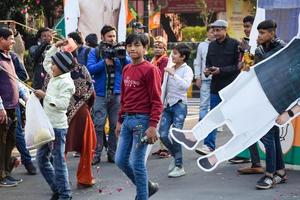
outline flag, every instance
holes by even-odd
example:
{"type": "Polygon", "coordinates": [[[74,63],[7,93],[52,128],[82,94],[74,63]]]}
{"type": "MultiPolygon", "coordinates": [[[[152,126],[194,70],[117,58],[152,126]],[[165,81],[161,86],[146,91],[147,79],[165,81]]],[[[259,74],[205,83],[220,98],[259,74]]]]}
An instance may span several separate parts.
{"type": "Polygon", "coordinates": [[[130,6],[129,5],[128,0],[125,0],[126,4],[125,2],[126,10],[126,17],[127,15],[126,20],[126,24],[128,24],[134,19],[136,19],[137,14],[134,9],[130,6]]]}
{"type": "Polygon", "coordinates": [[[152,30],[160,27],[160,12],[156,12],[152,14],[149,19],[149,24],[150,30],[152,30]]]}

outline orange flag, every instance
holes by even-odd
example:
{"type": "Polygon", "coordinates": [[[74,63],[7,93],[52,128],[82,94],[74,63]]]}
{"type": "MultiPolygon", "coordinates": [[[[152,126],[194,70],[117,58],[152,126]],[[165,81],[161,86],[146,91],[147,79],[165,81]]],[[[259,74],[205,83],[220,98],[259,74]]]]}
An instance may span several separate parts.
{"type": "Polygon", "coordinates": [[[150,30],[152,30],[160,27],[160,12],[156,12],[152,14],[149,19],[149,24],[150,30]]]}
{"type": "Polygon", "coordinates": [[[128,5],[128,0],[125,0],[126,4],[125,3],[126,13],[126,24],[129,24],[134,18],[135,20],[135,18],[131,11],[130,10],[129,6],[128,5]]]}

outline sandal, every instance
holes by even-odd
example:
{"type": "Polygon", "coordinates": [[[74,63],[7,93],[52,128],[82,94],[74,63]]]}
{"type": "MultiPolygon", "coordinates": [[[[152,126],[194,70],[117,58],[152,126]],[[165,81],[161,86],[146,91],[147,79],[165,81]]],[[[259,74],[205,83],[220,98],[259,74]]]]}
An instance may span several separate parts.
{"type": "Polygon", "coordinates": [[[164,149],[163,151],[162,149],[159,155],[159,158],[166,158],[170,157],[170,154],[168,150],[164,149]]]}
{"type": "Polygon", "coordinates": [[[152,155],[160,155],[160,153],[164,150],[160,149],[158,150],[157,151],[152,153],[152,155]]]}

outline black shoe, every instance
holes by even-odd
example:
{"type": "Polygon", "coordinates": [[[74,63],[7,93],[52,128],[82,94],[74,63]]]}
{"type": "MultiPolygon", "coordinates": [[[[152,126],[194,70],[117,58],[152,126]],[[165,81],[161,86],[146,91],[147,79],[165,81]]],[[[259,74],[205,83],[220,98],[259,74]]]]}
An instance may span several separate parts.
{"type": "Polygon", "coordinates": [[[115,156],[113,155],[107,155],[108,162],[113,163],[115,163],[115,156]]]}
{"type": "Polygon", "coordinates": [[[274,185],[274,179],[271,177],[266,175],[264,176],[258,180],[257,185],[256,183],[256,188],[259,189],[269,189],[273,187],[274,185]]]}
{"type": "MultiPolygon", "coordinates": [[[[159,187],[158,183],[155,183],[151,181],[148,181],[148,196],[149,198],[155,194],[157,191],[158,193],[159,187]]],[[[135,200],[138,200],[136,195],[135,200]]]]}
{"type": "Polygon", "coordinates": [[[148,181],[148,194],[149,192],[148,196],[150,197],[156,193],[157,191],[158,193],[159,187],[158,183],[155,183],[151,181],[148,181]]]}
{"type": "Polygon", "coordinates": [[[12,182],[14,182],[18,184],[19,183],[23,182],[23,179],[14,178],[11,176],[7,176],[6,179],[12,182]]]}
{"type": "Polygon", "coordinates": [[[18,183],[17,182],[13,182],[7,179],[7,178],[3,178],[5,179],[0,180],[0,187],[13,187],[17,186],[18,183]]]}
{"type": "Polygon", "coordinates": [[[94,157],[92,163],[92,165],[95,165],[100,163],[101,161],[102,160],[98,157],[94,157]]]}
{"type": "Polygon", "coordinates": [[[28,163],[30,164],[25,165],[25,169],[26,169],[29,175],[36,175],[37,174],[37,170],[35,166],[34,166],[32,162],[28,163]]]}
{"type": "Polygon", "coordinates": [[[59,198],[59,194],[58,193],[54,193],[50,199],[51,200],[58,200],[59,198]]]}

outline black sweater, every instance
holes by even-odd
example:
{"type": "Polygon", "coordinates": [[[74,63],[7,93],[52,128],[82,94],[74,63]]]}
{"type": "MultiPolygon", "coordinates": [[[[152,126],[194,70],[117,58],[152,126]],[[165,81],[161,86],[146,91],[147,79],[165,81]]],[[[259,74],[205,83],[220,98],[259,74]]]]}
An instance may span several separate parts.
{"type": "Polygon", "coordinates": [[[220,74],[216,75],[212,77],[211,89],[211,93],[214,94],[218,94],[219,91],[228,85],[236,78],[239,73],[238,65],[239,59],[239,52],[238,50],[239,42],[236,40],[228,37],[227,36],[223,42],[214,41],[209,44],[207,56],[206,61],[206,67],[208,68],[213,66],[215,67],[219,67],[220,69],[220,74]]]}

